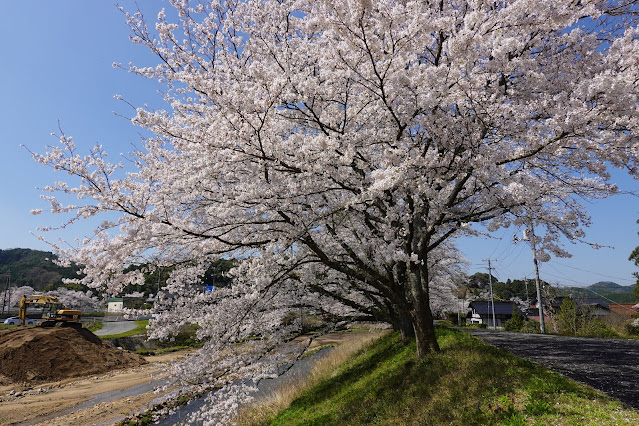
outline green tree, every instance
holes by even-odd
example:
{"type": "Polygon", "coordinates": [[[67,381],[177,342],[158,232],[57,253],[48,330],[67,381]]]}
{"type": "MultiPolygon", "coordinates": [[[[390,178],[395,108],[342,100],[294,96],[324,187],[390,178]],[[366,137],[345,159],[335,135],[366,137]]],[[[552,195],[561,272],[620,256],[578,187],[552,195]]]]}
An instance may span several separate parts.
{"type": "MultiPolygon", "coordinates": [[[[479,288],[481,289],[488,288],[489,284],[489,273],[484,273],[478,272],[468,277],[468,282],[467,286],[470,288],[479,288]]],[[[493,284],[497,282],[497,278],[492,275],[492,280],[493,284]]]]}
{"type": "MultiPolygon", "coordinates": [[[[37,291],[50,291],[62,286],[70,288],[61,281],[65,278],[81,278],[83,275],[79,273],[81,269],[80,265],[73,264],[67,267],[60,266],[55,263],[57,256],[50,252],[20,248],[0,250],[0,286],[4,286],[8,280],[11,286],[19,287],[24,286],[29,286],[33,288],[37,291]]],[[[88,288],[82,285],[76,290],[86,291],[88,288]]]]}
{"type": "Polygon", "coordinates": [[[493,282],[493,291],[494,297],[498,300],[510,300],[512,296],[512,291],[511,293],[510,289],[505,283],[501,282],[493,282]]]}
{"type": "Polygon", "coordinates": [[[572,299],[568,297],[564,297],[562,304],[557,316],[557,326],[559,334],[570,335],[577,335],[579,328],[579,318],[580,314],[576,302],[572,299]]]}
{"type": "Polygon", "coordinates": [[[505,322],[504,329],[508,331],[520,331],[524,324],[524,319],[516,305],[513,305],[513,310],[511,319],[505,322]]]}

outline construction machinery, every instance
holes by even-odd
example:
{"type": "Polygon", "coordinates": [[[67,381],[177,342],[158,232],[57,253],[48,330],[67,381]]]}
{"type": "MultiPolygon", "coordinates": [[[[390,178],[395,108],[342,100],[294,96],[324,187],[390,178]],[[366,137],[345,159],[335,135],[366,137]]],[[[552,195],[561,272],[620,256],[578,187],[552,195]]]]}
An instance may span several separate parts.
{"type": "Polygon", "coordinates": [[[27,308],[34,305],[38,306],[42,306],[42,317],[45,321],[38,324],[43,327],[66,326],[77,328],[81,328],[82,324],[80,323],[81,311],[66,307],[61,303],[57,297],[39,294],[29,295],[31,296],[23,295],[20,300],[19,307],[20,325],[25,325],[27,318],[27,308]]]}

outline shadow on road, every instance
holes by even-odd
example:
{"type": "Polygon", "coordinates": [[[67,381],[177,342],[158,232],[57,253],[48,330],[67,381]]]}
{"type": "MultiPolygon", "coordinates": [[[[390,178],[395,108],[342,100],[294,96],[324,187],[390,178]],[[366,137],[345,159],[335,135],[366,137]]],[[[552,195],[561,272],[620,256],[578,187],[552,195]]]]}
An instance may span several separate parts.
{"type": "Polygon", "coordinates": [[[552,370],[597,389],[613,397],[634,408],[639,410],[639,340],[585,338],[532,334],[488,330],[472,329],[467,331],[489,344],[509,351],[516,355],[538,363],[552,370]]]}

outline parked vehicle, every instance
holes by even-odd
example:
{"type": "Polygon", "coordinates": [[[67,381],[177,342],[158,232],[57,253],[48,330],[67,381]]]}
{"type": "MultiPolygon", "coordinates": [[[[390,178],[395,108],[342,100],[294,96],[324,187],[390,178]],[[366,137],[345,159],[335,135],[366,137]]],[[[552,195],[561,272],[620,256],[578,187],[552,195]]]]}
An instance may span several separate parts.
{"type": "MultiPolygon", "coordinates": [[[[10,317],[6,319],[5,318],[4,324],[11,325],[19,325],[20,323],[20,318],[18,317],[10,317]]],[[[24,322],[28,325],[34,324],[37,322],[31,318],[27,318],[24,322]]]]}

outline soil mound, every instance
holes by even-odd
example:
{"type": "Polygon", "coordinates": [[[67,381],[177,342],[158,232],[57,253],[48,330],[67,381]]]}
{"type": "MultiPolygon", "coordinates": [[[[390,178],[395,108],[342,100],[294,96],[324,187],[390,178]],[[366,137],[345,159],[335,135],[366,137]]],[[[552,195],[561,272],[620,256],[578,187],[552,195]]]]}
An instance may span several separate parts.
{"type": "Polygon", "coordinates": [[[69,327],[57,327],[51,328],[32,327],[4,330],[0,330],[0,374],[15,382],[37,382],[54,381],[74,377],[104,373],[114,369],[139,366],[146,362],[141,356],[118,349],[104,343],[100,339],[87,329],[77,329],[69,327]]]}

